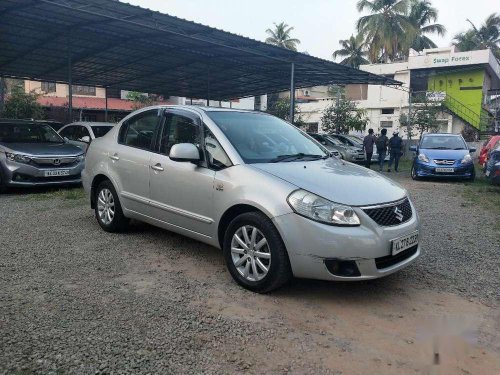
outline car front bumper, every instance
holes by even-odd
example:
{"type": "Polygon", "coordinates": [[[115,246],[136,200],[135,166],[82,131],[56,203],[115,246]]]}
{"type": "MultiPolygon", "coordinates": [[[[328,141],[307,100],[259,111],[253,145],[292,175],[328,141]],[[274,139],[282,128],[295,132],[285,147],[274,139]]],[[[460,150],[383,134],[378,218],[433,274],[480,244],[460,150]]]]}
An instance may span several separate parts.
{"type": "Polygon", "coordinates": [[[0,164],[0,168],[2,168],[2,182],[4,186],[17,187],[42,186],[73,184],[77,184],[81,183],[81,173],[84,167],[84,160],[66,166],[50,167],[46,167],[44,168],[27,164],[10,161],[3,159],[0,164]],[[58,176],[46,177],[44,172],[50,170],[67,170],[68,174],[64,176],[58,176]]]}
{"type": "Polygon", "coordinates": [[[384,227],[377,224],[359,208],[354,208],[361,221],[361,225],[356,227],[345,227],[328,225],[313,221],[293,213],[282,215],[274,218],[273,221],[281,235],[287,249],[294,277],[328,280],[346,280],[351,281],[373,279],[385,276],[395,272],[407,266],[416,260],[422,254],[420,245],[394,256],[391,255],[391,241],[402,236],[412,233],[420,229],[418,216],[412,204],[413,215],[411,219],[401,225],[384,227]],[[351,276],[340,276],[331,272],[327,266],[328,262],[333,260],[343,262],[353,262],[359,271],[359,275],[351,276]]]}
{"type": "Polygon", "coordinates": [[[418,177],[425,177],[448,178],[469,178],[473,176],[474,170],[474,163],[465,164],[445,165],[447,166],[432,164],[434,163],[428,163],[415,162],[415,171],[418,177]],[[455,170],[452,172],[436,172],[436,168],[442,168],[440,167],[448,168],[452,168],[455,170]]]}

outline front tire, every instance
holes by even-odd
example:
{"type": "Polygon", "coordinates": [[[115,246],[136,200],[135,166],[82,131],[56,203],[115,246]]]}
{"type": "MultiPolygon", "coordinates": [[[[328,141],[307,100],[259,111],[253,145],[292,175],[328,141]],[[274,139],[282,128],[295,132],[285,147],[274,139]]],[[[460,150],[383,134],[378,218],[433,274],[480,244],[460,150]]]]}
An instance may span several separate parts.
{"type": "Polygon", "coordinates": [[[291,269],[287,252],[279,233],[269,218],[260,212],[250,212],[239,215],[231,221],[225,233],[223,247],[223,253],[228,270],[235,281],[244,288],[259,293],[265,293],[276,289],[289,282],[292,276],[291,269]]]}
{"type": "Polygon", "coordinates": [[[410,175],[411,173],[411,178],[414,180],[419,180],[420,178],[417,173],[416,170],[415,166],[413,163],[412,165],[411,171],[410,175]]]}
{"type": "Polygon", "coordinates": [[[472,171],[471,175],[468,179],[469,182],[474,182],[476,176],[475,169],[475,167],[472,171]]]}
{"type": "Polygon", "coordinates": [[[102,229],[108,232],[121,232],[125,230],[129,223],[129,219],[124,216],[118,196],[113,185],[108,179],[99,184],[96,190],[95,203],[95,215],[98,222],[102,229]]]}

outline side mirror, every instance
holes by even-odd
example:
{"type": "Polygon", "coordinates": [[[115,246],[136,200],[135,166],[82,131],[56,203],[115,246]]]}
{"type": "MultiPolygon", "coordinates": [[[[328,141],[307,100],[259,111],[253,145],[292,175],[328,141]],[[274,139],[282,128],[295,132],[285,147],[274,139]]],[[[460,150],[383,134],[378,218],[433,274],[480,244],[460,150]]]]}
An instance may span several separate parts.
{"type": "Polygon", "coordinates": [[[180,143],[172,146],[170,150],[169,156],[171,160],[178,162],[191,162],[196,163],[200,161],[200,153],[198,147],[191,143],[180,143]]]}
{"type": "Polygon", "coordinates": [[[91,140],[90,136],[84,136],[78,140],[85,143],[90,143],[91,141],[91,140]]]}
{"type": "Polygon", "coordinates": [[[411,146],[410,146],[409,150],[415,152],[417,152],[417,146],[413,145],[411,146]]]}
{"type": "Polygon", "coordinates": [[[472,153],[476,152],[476,148],[472,147],[473,148],[469,148],[469,152],[472,153]]]}

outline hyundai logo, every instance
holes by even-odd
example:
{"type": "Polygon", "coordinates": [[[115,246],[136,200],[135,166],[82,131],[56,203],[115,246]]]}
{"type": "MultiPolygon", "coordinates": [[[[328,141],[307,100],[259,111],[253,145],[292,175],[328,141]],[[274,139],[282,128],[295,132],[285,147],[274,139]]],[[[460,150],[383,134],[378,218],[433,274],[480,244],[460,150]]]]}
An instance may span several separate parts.
{"type": "Polygon", "coordinates": [[[53,164],[55,165],[59,165],[61,164],[61,160],[59,159],[53,159],[53,164]]]}
{"type": "Polygon", "coordinates": [[[394,210],[395,217],[401,222],[403,221],[404,217],[403,212],[399,209],[400,208],[396,206],[394,210]]]}

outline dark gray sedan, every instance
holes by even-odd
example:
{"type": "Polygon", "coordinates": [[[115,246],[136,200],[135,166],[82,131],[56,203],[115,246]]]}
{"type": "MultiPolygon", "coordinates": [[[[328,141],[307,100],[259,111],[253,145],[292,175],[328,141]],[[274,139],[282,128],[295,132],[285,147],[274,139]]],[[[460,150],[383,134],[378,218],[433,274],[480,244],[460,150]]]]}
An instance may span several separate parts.
{"type": "Polygon", "coordinates": [[[18,120],[0,120],[0,190],[9,186],[28,186],[43,185],[76,184],[81,182],[81,172],[84,167],[84,156],[82,150],[74,145],[68,143],[52,129],[49,125],[32,121],[18,120]]]}

